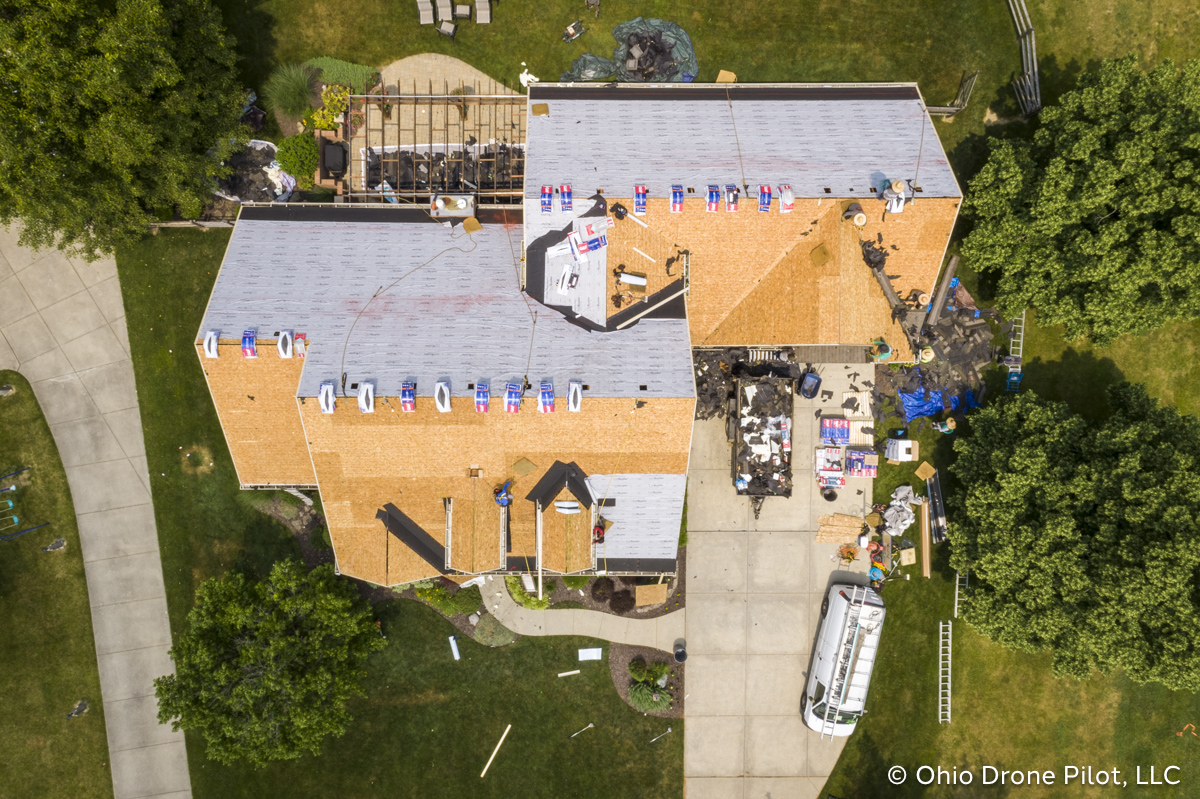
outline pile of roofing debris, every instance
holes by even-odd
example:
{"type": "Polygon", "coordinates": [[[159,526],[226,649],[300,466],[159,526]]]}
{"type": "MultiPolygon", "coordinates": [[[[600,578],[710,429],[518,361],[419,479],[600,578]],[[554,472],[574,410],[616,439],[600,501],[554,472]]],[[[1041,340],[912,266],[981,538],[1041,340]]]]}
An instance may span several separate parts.
{"type": "Polygon", "coordinates": [[[618,44],[611,60],[588,53],[577,58],[570,71],[562,73],[560,80],[565,82],[615,79],[620,82],[691,82],[698,73],[698,65],[690,36],[676,23],[656,19],[646,20],[639,17],[614,28],[613,35],[618,44]]]}
{"type": "Polygon", "coordinates": [[[882,247],[880,242],[863,241],[864,261],[873,271],[892,307],[894,317],[901,322],[914,352],[923,361],[931,354],[933,359],[915,366],[896,368],[882,365],[876,369],[873,403],[876,418],[881,422],[894,413],[903,412],[907,421],[942,411],[965,410],[981,402],[985,388],[982,381],[982,371],[996,360],[997,350],[993,343],[994,334],[988,319],[999,320],[999,313],[993,309],[979,310],[967,290],[954,275],[958,260],[957,255],[950,260],[933,300],[915,296],[905,302],[898,297],[886,272],[887,250],[882,247]],[[901,410],[885,408],[884,398],[897,395],[905,407],[901,410]]]}
{"type": "Polygon", "coordinates": [[[252,140],[247,147],[233,154],[223,164],[231,168],[230,175],[218,181],[217,196],[236,202],[282,202],[288,199],[296,185],[293,177],[282,171],[276,160],[276,146],[269,142],[252,140]]]}
{"type": "Polygon", "coordinates": [[[693,349],[693,355],[697,392],[696,419],[729,418],[728,436],[732,441],[736,380],[740,378],[774,377],[800,379],[807,370],[807,365],[796,363],[794,349],[786,348],[767,352],[740,347],[714,349],[693,349]]]}
{"type": "Polygon", "coordinates": [[[370,146],[366,152],[366,172],[368,189],[377,189],[388,183],[384,190],[477,189],[481,185],[505,184],[512,180],[514,172],[519,176],[523,173],[524,153],[521,148],[502,143],[486,145],[478,156],[471,150],[455,150],[451,152],[416,153],[405,150],[383,154],[370,146]]]}
{"type": "Polygon", "coordinates": [[[791,453],[791,429],[795,381],[789,378],[762,377],[739,381],[737,436],[734,442],[734,458],[735,484],[738,494],[755,497],[774,496],[790,496],[792,492],[791,453]]]}

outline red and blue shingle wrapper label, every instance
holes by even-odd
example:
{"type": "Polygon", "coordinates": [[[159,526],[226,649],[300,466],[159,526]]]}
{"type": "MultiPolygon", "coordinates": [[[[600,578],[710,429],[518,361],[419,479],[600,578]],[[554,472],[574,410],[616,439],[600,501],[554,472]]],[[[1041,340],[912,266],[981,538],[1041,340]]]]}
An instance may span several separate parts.
{"type": "Polygon", "coordinates": [[[415,412],[415,383],[410,381],[403,381],[401,388],[401,401],[402,411],[407,412],[415,412]]]}
{"type": "Polygon", "coordinates": [[[520,408],[522,389],[520,385],[513,383],[506,384],[505,401],[505,411],[508,413],[518,413],[520,408]]]}
{"type": "Polygon", "coordinates": [[[647,203],[647,188],[643,185],[637,185],[634,189],[634,213],[637,215],[645,215],[647,203]]]}
{"type": "Polygon", "coordinates": [[[821,421],[821,437],[822,443],[829,445],[845,445],[849,443],[850,429],[850,420],[835,418],[823,418],[821,421]]]}
{"type": "Polygon", "coordinates": [[[670,211],[673,213],[681,213],[683,209],[683,203],[684,193],[682,185],[677,184],[672,186],[671,191],[671,196],[670,211]]]}
{"type": "Polygon", "coordinates": [[[720,203],[720,190],[718,186],[710,184],[707,188],[707,195],[706,208],[707,212],[718,212],[720,203]]]}
{"type": "Polygon", "coordinates": [[[571,212],[573,208],[572,201],[572,188],[570,184],[560,185],[560,207],[563,212],[571,212]]]}
{"type": "Polygon", "coordinates": [[[772,200],[771,186],[760,185],[759,190],[759,212],[769,212],[772,200]]]}
{"type": "Polygon", "coordinates": [[[542,214],[551,214],[553,210],[553,195],[554,191],[553,186],[542,185],[541,190],[541,210],[542,214]]]}
{"type": "Polygon", "coordinates": [[[549,382],[543,382],[540,384],[539,399],[539,411],[542,413],[553,413],[555,409],[555,398],[553,384],[549,382]]]}
{"type": "Polygon", "coordinates": [[[490,394],[489,384],[485,383],[477,383],[475,393],[475,406],[478,413],[487,413],[489,408],[490,394]]]}
{"type": "Polygon", "coordinates": [[[256,331],[252,330],[243,331],[242,340],[242,353],[245,358],[257,358],[256,339],[256,331]]]}

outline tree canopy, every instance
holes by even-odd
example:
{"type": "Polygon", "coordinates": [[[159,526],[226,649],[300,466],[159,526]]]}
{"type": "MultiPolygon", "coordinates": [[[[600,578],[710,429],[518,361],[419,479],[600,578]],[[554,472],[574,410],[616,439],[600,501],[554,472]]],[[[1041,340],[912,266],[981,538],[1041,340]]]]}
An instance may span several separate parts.
{"type": "Polygon", "coordinates": [[[197,730],[207,739],[209,757],[226,764],[243,758],[260,767],[273,760],[296,759],[306,752],[317,753],[326,735],[341,736],[350,717],[345,705],[351,696],[360,694],[366,656],[385,645],[364,602],[326,565],[307,573],[298,561],[277,562],[266,580],[253,581],[238,573],[204,582],[198,590],[196,607],[188,614],[188,625],[170,652],[177,673],[155,679],[160,723],[172,723],[174,729],[197,730]]]}
{"type": "Polygon", "coordinates": [[[22,243],[42,248],[62,246],[92,257],[140,237],[159,213],[197,215],[210,194],[222,160],[247,135],[240,121],[245,95],[234,74],[235,56],[216,9],[203,0],[0,0],[0,222],[7,224],[18,218],[23,224],[22,243]]]}
{"type": "Polygon", "coordinates": [[[1123,333],[1145,333],[1171,320],[1200,318],[1200,61],[1189,61],[1181,71],[1167,60],[1147,74],[1131,58],[1104,62],[1096,72],[1083,73],[1076,88],[1042,111],[1032,141],[993,138],[988,162],[970,184],[965,210],[976,223],[963,245],[963,255],[975,269],[998,274],[996,302],[1008,316],[1019,315],[1027,306],[1036,306],[1040,322],[1064,325],[1069,338],[1085,336],[1102,345],[1123,333]]]}
{"type": "Polygon", "coordinates": [[[950,529],[952,567],[971,574],[965,619],[980,632],[1009,647],[1029,651],[1052,651],[1056,674],[1085,677],[1093,670],[1121,669],[1136,682],[1158,681],[1174,689],[1200,690],[1200,420],[1159,405],[1139,386],[1122,383],[1108,390],[1113,416],[1094,423],[1072,414],[1065,404],[1046,401],[1029,392],[974,413],[971,436],[955,442],[957,458],[951,472],[966,486],[952,501],[956,511],[950,529]]]}

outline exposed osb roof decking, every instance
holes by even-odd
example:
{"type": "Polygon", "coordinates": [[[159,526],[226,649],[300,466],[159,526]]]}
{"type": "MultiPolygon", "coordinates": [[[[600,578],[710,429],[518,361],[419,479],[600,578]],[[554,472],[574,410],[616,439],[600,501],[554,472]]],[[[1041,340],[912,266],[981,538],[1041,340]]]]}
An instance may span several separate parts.
{"type": "Polygon", "coordinates": [[[279,356],[274,340],[257,340],[258,357],[250,360],[242,356],[240,339],[221,339],[219,343],[217,360],[204,357],[202,344],[196,347],[241,485],[248,486],[284,485],[315,485],[315,479],[300,419],[295,409],[295,395],[305,361],[300,358],[284,359],[279,356]]]}
{"type": "MultiPolygon", "coordinates": [[[[451,413],[437,413],[430,399],[418,398],[416,413],[401,413],[398,399],[378,397],[374,414],[363,414],[343,399],[334,414],[322,414],[315,400],[301,401],[300,407],[341,572],[379,584],[392,585],[433,576],[438,572],[387,531],[374,514],[389,501],[441,544],[445,543],[444,497],[453,497],[451,565],[468,572],[503,568],[505,555],[498,510],[491,491],[509,478],[514,480],[510,524],[514,556],[535,554],[535,509],[525,497],[555,461],[574,462],[588,474],[635,473],[685,474],[694,408],[693,399],[652,399],[636,411],[634,399],[590,399],[585,395],[581,412],[569,413],[562,406],[552,415],[541,415],[527,396],[519,414],[506,414],[494,398],[489,414],[478,414],[470,401],[455,397],[451,413]],[[511,467],[524,457],[536,466],[528,475],[517,476],[511,467]],[[468,470],[475,465],[483,470],[482,478],[472,479],[468,470]]],[[[557,571],[576,570],[590,565],[590,516],[580,513],[572,530],[552,508],[544,514],[543,566],[557,571]]]]}
{"type": "MultiPolygon", "coordinates": [[[[892,318],[885,296],[862,258],[860,240],[879,241],[888,254],[887,270],[900,297],[907,298],[911,292],[932,292],[959,206],[958,198],[918,198],[901,213],[884,216],[882,200],[859,200],[869,221],[861,231],[841,219],[844,199],[797,199],[792,214],[779,214],[777,197],[769,214],[758,211],[757,195],[742,196],[739,212],[707,212],[697,195],[687,195],[683,213],[671,214],[667,198],[649,198],[644,227],[627,218],[609,232],[609,263],[647,274],[649,295],[679,278],[675,264],[666,275],[666,258],[685,249],[690,253],[689,329],[693,346],[822,344],[867,344],[881,336],[907,357],[906,337],[892,318]],[[810,252],[824,243],[831,257],[821,266],[814,265],[810,252]],[[657,264],[636,252],[635,247],[656,260],[657,264]]],[[[632,208],[632,199],[609,200],[632,208]]],[[[610,290],[616,291],[615,278],[610,277],[610,290]]]]}

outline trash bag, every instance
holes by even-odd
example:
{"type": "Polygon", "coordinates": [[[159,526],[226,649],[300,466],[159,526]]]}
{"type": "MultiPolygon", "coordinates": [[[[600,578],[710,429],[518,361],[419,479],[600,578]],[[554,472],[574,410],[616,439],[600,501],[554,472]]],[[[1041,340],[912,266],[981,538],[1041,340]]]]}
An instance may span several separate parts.
{"type": "Polygon", "coordinates": [[[574,82],[604,80],[611,78],[616,72],[616,64],[611,60],[589,53],[585,53],[577,58],[569,71],[563,72],[560,78],[560,82],[574,82]]]}
{"type": "Polygon", "coordinates": [[[698,65],[694,49],[687,33],[676,23],[655,19],[646,20],[640,17],[614,27],[613,35],[618,44],[614,51],[613,60],[618,82],[692,82],[698,74],[698,65]]]}

